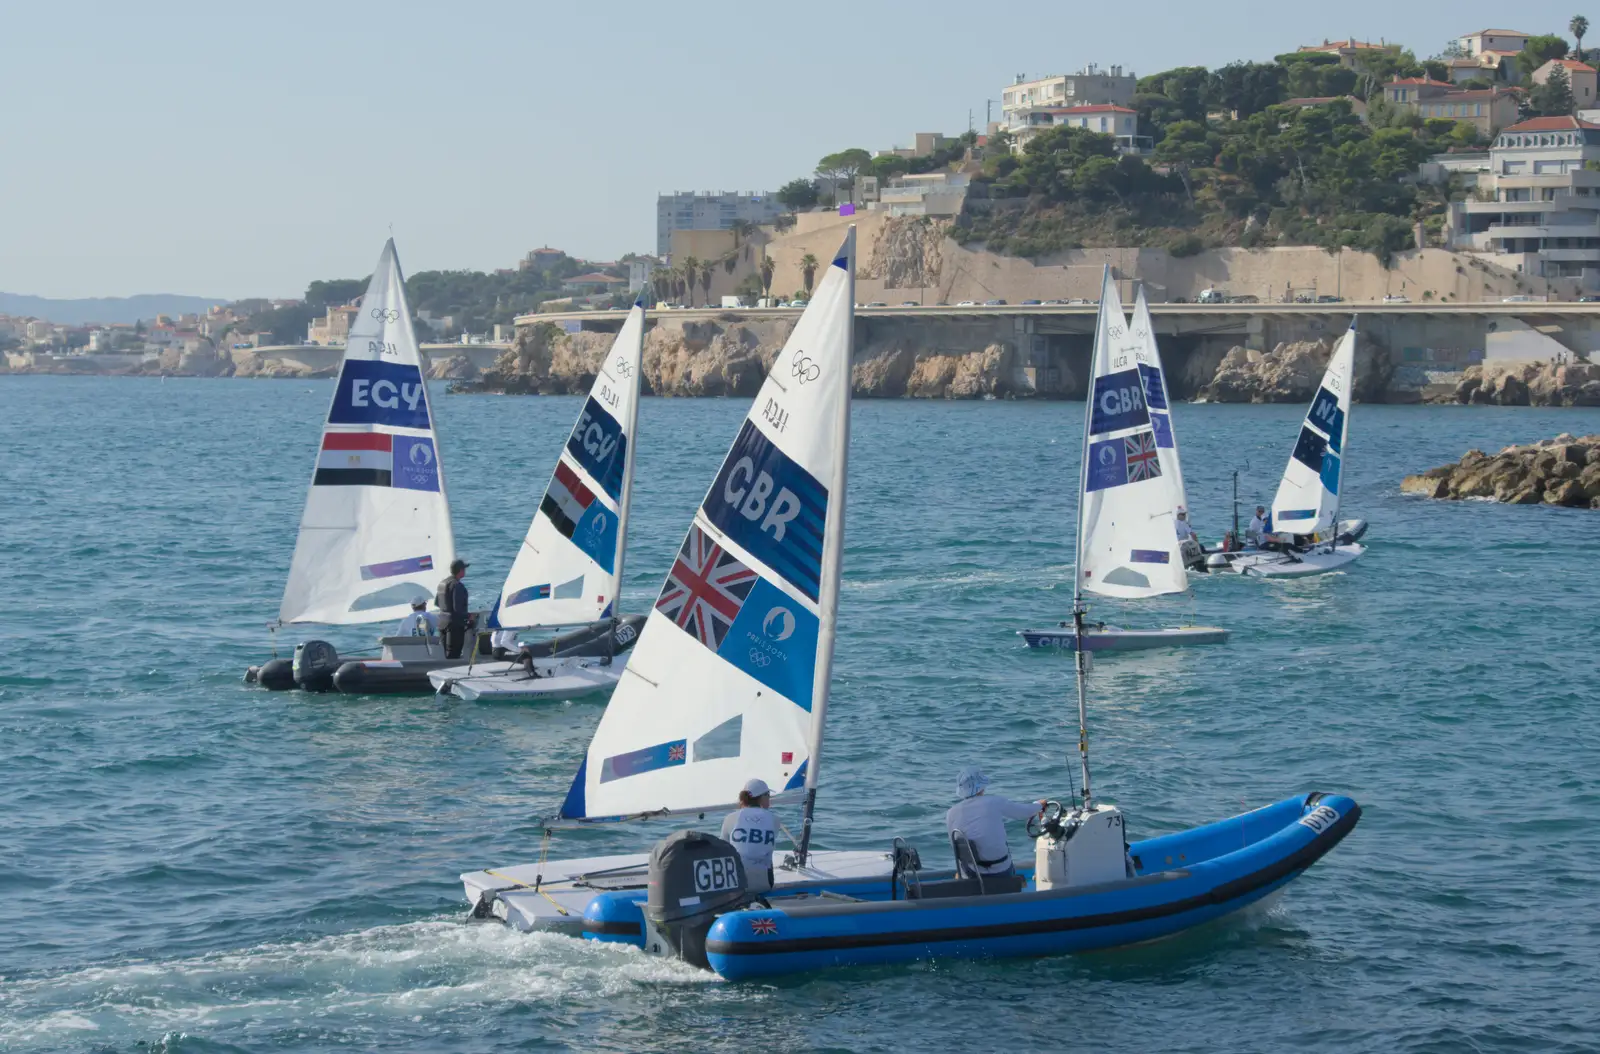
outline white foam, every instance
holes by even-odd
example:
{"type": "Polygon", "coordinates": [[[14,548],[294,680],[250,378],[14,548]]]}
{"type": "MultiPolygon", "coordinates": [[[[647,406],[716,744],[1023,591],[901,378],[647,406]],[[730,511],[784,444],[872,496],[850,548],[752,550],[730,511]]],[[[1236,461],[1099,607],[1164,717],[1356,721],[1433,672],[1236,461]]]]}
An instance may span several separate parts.
{"type": "Polygon", "coordinates": [[[646,955],[632,947],[543,934],[521,934],[502,926],[435,920],[163,961],[143,961],[91,967],[54,975],[0,982],[0,1049],[47,1048],[72,1034],[96,1031],[104,1043],[182,1030],[188,1033],[283,1027],[296,1022],[356,1014],[411,1020],[455,1009],[517,1003],[609,999],[645,985],[707,984],[717,978],[684,964],[646,955]]]}

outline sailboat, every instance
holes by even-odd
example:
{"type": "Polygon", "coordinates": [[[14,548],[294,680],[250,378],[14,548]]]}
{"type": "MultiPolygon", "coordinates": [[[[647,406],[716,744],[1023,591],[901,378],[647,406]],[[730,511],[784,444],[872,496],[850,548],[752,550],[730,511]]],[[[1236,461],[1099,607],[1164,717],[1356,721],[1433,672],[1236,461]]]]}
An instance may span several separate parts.
{"type": "Polygon", "coordinates": [[[494,629],[528,629],[583,625],[586,630],[531,647],[531,666],[509,661],[469,663],[432,671],[428,680],[438,690],[469,700],[513,701],[572,698],[614,688],[645,620],[642,616],[615,618],[622,580],[633,483],[645,313],[642,303],[635,303],[599,369],[595,381],[561,453],[487,623],[494,629]]]}
{"type": "MultiPolygon", "coordinates": [[[[732,980],[840,966],[928,959],[1050,954],[1150,941],[1217,918],[1270,896],[1338,844],[1359,820],[1361,808],[1348,796],[1307,793],[1214,824],[1129,844],[1119,809],[1093,800],[1089,784],[1085,652],[1078,652],[1081,803],[1050,802],[1029,828],[1037,840],[1034,864],[1003,875],[981,873],[964,838],[952,837],[953,867],[924,868],[919,853],[899,838],[884,852],[809,849],[833,657],[842,550],[849,419],[854,230],[780,355],[693,522],[679,557],[554,822],[585,823],[684,815],[706,819],[752,774],[804,806],[800,837],[775,871],[773,889],[758,898],[747,893],[743,864],[730,843],[694,832],[678,832],[650,853],[535,862],[462,874],[473,917],[677,955],[732,980]]],[[[1114,435],[1139,428],[1120,398],[1107,428],[1114,435]]],[[[1094,545],[1080,524],[1081,550],[1094,545]]],[[[1133,370],[1118,377],[1137,386],[1133,370]]]]}
{"type": "MultiPolygon", "coordinates": [[[[1174,513],[1188,516],[1189,511],[1185,480],[1182,469],[1175,427],[1172,420],[1169,395],[1152,319],[1143,284],[1137,291],[1132,322],[1133,335],[1140,341],[1136,354],[1147,407],[1155,436],[1162,473],[1167,479],[1174,505],[1174,513]]],[[[1179,551],[1184,568],[1203,566],[1204,553],[1197,537],[1180,540],[1179,551]]]]}
{"type": "Polygon", "coordinates": [[[1291,578],[1318,575],[1346,567],[1366,551],[1359,541],[1368,528],[1364,520],[1340,520],[1339,515],[1353,377],[1356,319],[1337,345],[1307,413],[1273,501],[1271,517],[1278,541],[1259,549],[1209,556],[1209,569],[1269,578],[1291,578]]]}
{"type": "MultiPolygon", "coordinates": [[[[335,391],[330,404],[276,626],[304,624],[353,625],[398,620],[410,612],[413,600],[429,599],[454,558],[454,541],[444,476],[423,370],[393,239],[386,242],[350,330],[335,391]]],[[[298,644],[293,659],[277,658],[247,672],[246,678],[274,690],[298,686],[319,691],[333,687],[340,660],[333,646],[320,640],[298,644]]],[[[382,660],[396,677],[426,689],[426,670],[448,664],[438,637],[382,637],[382,660]]]]}
{"type": "MultiPolygon", "coordinates": [[[[1182,490],[1163,380],[1150,336],[1148,307],[1131,328],[1125,323],[1118,291],[1108,269],[1104,277],[1088,393],[1079,506],[1079,540],[1075,597],[1086,591],[1123,599],[1141,599],[1188,590],[1183,548],[1176,531],[1176,515],[1182,490]]],[[[1047,628],[1018,631],[1029,647],[1100,650],[1135,650],[1226,641],[1227,630],[1209,625],[1137,630],[1075,620],[1047,628]]]]}

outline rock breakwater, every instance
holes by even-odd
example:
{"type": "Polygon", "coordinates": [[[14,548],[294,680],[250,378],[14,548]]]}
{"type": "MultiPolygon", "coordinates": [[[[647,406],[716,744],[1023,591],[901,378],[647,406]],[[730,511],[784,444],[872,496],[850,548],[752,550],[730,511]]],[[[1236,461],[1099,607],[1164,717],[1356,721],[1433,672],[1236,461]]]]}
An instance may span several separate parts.
{"type": "Polygon", "coordinates": [[[1510,446],[1493,455],[1470,449],[1460,461],[1406,477],[1400,486],[1403,493],[1442,499],[1485,499],[1514,504],[1539,504],[1600,509],[1600,434],[1578,437],[1563,433],[1555,438],[1521,446],[1510,446]]]}

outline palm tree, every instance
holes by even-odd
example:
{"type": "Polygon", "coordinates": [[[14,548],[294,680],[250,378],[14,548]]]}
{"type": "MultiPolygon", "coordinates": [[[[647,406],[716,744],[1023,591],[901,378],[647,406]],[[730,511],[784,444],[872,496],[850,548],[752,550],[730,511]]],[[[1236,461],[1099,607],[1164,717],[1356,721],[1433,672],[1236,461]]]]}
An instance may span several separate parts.
{"type": "Polygon", "coordinates": [[[721,262],[726,273],[731,275],[737,267],[737,256],[736,252],[730,252],[721,258],[721,262]]]}
{"type": "Polygon", "coordinates": [[[693,293],[700,269],[700,261],[692,255],[685,258],[682,264],[683,277],[688,289],[688,306],[692,307],[693,293]]]}
{"type": "Polygon", "coordinates": [[[756,230],[756,225],[748,221],[736,220],[730,225],[729,229],[733,236],[733,247],[735,251],[739,248],[741,239],[756,230]]]}
{"type": "Polygon", "coordinates": [[[808,301],[812,292],[815,274],[818,264],[818,260],[813,254],[807,253],[801,258],[800,265],[802,271],[804,290],[808,301]]]}
{"type": "Polygon", "coordinates": [[[759,267],[760,277],[764,296],[770,299],[770,290],[774,275],[775,265],[771,258],[763,254],[759,267]]]}
{"type": "Polygon", "coordinates": [[[672,269],[672,277],[674,300],[680,303],[686,302],[686,283],[684,267],[680,266],[672,269]]]}
{"type": "Polygon", "coordinates": [[[705,306],[709,307],[709,293],[713,275],[713,267],[709,264],[704,264],[700,270],[699,277],[702,290],[702,299],[705,306]]]}
{"type": "Polygon", "coordinates": [[[1579,61],[1583,61],[1582,40],[1588,29],[1587,19],[1581,15],[1575,15],[1569,23],[1569,31],[1576,37],[1575,58],[1579,61]]]}

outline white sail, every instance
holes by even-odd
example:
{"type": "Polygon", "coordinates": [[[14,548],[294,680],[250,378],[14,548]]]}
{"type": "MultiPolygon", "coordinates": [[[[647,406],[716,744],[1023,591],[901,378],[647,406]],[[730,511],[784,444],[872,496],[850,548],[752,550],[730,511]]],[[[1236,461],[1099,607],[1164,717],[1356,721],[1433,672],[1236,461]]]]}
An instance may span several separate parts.
{"type": "Polygon", "coordinates": [[[612,615],[621,584],[627,520],[631,496],[645,317],[642,305],[635,305],[603,362],[501,590],[496,619],[500,626],[520,628],[589,622],[612,615]]]}
{"type": "Polygon", "coordinates": [[[392,239],[385,246],[351,329],[306,503],[279,615],[283,623],[358,624],[400,618],[417,597],[431,597],[455,554],[443,471],[402,275],[392,239]]]}
{"type": "Polygon", "coordinates": [[[832,631],[841,554],[851,361],[854,237],[853,229],[778,357],[698,511],[560,811],[565,819],[602,819],[661,812],[692,812],[731,804],[746,781],[758,776],[779,794],[813,785],[832,660],[832,631]]]}
{"type": "Polygon", "coordinates": [[[1319,388],[1314,397],[1273,502],[1272,521],[1274,532],[1301,535],[1315,535],[1332,527],[1337,517],[1353,372],[1355,320],[1336,347],[1319,388]]]}
{"type": "Polygon", "coordinates": [[[1157,439],[1145,401],[1139,361],[1144,341],[1127,325],[1115,283],[1107,270],[1103,286],[1090,371],[1079,521],[1078,589],[1121,598],[1139,598],[1186,590],[1187,580],[1176,534],[1173,493],[1162,467],[1157,439]]]}
{"type": "Polygon", "coordinates": [[[1178,446],[1170,412],[1170,403],[1163,367],[1155,337],[1153,324],[1142,284],[1136,297],[1132,322],[1134,335],[1140,339],[1141,347],[1137,354],[1147,407],[1155,434],[1163,474],[1167,476],[1175,501],[1176,510],[1187,511],[1188,505],[1178,446]]]}

